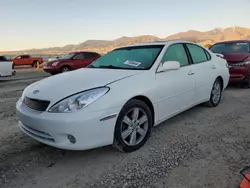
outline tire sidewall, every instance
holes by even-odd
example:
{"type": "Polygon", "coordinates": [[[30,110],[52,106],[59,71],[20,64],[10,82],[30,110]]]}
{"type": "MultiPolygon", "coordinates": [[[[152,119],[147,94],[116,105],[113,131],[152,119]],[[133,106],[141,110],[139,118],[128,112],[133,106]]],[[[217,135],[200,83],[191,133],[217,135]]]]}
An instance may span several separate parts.
{"type": "Polygon", "coordinates": [[[249,88],[250,88],[250,73],[249,73],[247,78],[246,87],[249,88]]]}
{"type": "Polygon", "coordinates": [[[61,69],[61,73],[65,72],[69,72],[70,70],[69,66],[62,66],[61,69]],[[67,71],[63,71],[64,68],[67,68],[69,70],[67,71]]]}
{"type": "Polygon", "coordinates": [[[32,63],[32,67],[35,68],[36,68],[36,67],[38,63],[37,61],[36,61],[32,63]]]}
{"type": "Polygon", "coordinates": [[[152,113],[147,105],[143,102],[139,100],[132,99],[126,103],[119,114],[119,115],[116,122],[115,129],[114,137],[115,141],[121,147],[123,151],[127,152],[131,152],[136,150],[140,148],[145,144],[148,139],[148,138],[150,135],[153,124],[153,122],[152,113]],[[121,133],[121,124],[125,115],[127,114],[127,112],[133,108],[137,108],[136,107],[142,108],[145,112],[148,118],[148,129],[146,134],[143,140],[138,144],[134,146],[130,146],[125,143],[122,138],[121,133]]]}
{"type": "Polygon", "coordinates": [[[214,107],[218,106],[221,100],[222,94],[222,85],[221,81],[217,78],[213,84],[210,98],[210,101],[209,101],[213,107],[214,107]],[[214,103],[213,98],[212,100],[213,96],[212,92],[214,87],[214,86],[216,82],[218,82],[220,86],[220,97],[217,103],[214,103]]]}

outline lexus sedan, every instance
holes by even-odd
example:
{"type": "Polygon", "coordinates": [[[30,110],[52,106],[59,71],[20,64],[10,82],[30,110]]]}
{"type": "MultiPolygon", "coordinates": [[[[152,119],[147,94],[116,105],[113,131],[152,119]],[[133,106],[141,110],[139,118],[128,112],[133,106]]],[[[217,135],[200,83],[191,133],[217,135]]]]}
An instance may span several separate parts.
{"type": "Polygon", "coordinates": [[[42,143],[59,148],[73,150],[84,150],[108,145],[112,145],[123,152],[132,152],[143,146],[149,137],[152,127],[196,105],[203,103],[214,108],[220,103],[223,90],[227,87],[229,79],[229,72],[227,62],[210,51],[196,44],[184,41],[169,41],[167,42],[160,42],[132,45],[115,49],[93,62],[88,67],[46,78],[30,85],[24,90],[21,97],[16,104],[17,114],[20,120],[19,125],[24,133],[42,143]]]}

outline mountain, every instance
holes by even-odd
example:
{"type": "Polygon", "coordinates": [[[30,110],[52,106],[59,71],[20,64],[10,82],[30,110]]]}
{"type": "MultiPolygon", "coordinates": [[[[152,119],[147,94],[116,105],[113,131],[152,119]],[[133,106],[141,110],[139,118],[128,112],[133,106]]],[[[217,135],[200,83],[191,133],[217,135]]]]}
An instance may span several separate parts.
{"type": "Polygon", "coordinates": [[[216,28],[212,30],[203,32],[194,30],[189,30],[185,32],[181,32],[167,37],[162,39],[155,36],[149,35],[145,35],[133,37],[128,37],[124,36],[120,38],[113,40],[88,40],[84,42],[75,45],[73,44],[68,45],[61,47],[57,47],[38,49],[33,49],[20,51],[10,52],[0,52],[0,53],[5,54],[20,54],[24,53],[31,54],[57,54],[66,53],[74,51],[84,50],[89,51],[95,51],[102,54],[109,52],[115,48],[132,44],[149,42],[162,40],[160,41],[175,40],[183,40],[194,41],[200,44],[204,45],[226,40],[231,40],[250,39],[250,28],[245,28],[235,26],[237,27],[221,28],[216,28]]]}

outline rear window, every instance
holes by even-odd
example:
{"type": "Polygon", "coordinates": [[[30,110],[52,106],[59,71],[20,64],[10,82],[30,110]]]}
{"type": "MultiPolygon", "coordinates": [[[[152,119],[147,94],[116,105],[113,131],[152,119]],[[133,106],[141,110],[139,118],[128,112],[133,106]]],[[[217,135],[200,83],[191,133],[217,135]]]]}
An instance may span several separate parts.
{"type": "Polygon", "coordinates": [[[230,53],[249,53],[250,51],[250,43],[246,42],[232,42],[230,43],[226,43],[216,44],[211,47],[210,50],[215,53],[221,53],[225,54],[230,53]]]}

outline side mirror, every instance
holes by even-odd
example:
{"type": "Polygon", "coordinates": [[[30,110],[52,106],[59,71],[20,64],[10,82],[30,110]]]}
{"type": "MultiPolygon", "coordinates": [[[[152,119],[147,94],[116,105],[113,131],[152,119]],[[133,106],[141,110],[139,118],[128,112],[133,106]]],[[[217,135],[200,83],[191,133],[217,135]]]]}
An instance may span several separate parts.
{"type": "Polygon", "coordinates": [[[180,69],[180,63],[176,61],[167,61],[160,65],[157,72],[163,72],[171,70],[176,70],[180,69]]]}
{"type": "Polygon", "coordinates": [[[222,58],[224,58],[224,55],[219,53],[215,53],[216,56],[222,58]]]}

